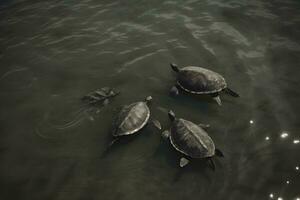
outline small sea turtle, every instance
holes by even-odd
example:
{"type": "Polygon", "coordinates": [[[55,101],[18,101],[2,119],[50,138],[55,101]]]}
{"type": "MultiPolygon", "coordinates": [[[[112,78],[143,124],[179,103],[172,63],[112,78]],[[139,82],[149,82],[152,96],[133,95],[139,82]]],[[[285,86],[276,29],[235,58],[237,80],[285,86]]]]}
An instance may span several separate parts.
{"type": "Polygon", "coordinates": [[[96,90],[86,95],[81,99],[89,104],[93,104],[102,103],[103,105],[107,105],[109,103],[109,99],[119,94],[121,92],[116,92],[111,88],[107,87],[103,87],[103,88],[96,90]]]}
{"type": "MultiPolygon", "coordinates": [[[[153,97],[149,96],[145,99],[145,101],[136,102],[129,105],[123,106],[114,123],[114,127],[115,127],[112,134],[115,139],[111,142],[110,146],[122,136],[131,135],[136,133],[144,127],[148,122],[150,118],[150,110],[148,106],[152,99],[152,98],[153,97]]],[[[152,120],[153,123],[156,128],[161,129],[161,125],[160,124],[157,120],[152,120]]]]}
{"type": "MultiPolygon", "coordinates": [[[[210,94],[217,103],[221,106],[221,100],[219,94],[219,92],[223,91],[229,94],[234,97],[240,97],[237,93],[228,88],[225,79],[219,74],[210,70],[201,67],[189,66],[180,69],[176,64],[171,64],[172,69],[177,73],[177,86],[187,92],[195,94],[210,94]]],[[[180,90],[174,85],[170,91],[172,95],[178,95],[180,90]]]]}
{"type": "Polygon", "coordinates": [[[180,167],[184,167],[189,163],[189,159],[194,158],[207,158],[212,168],[215,169],[215,165],[212,159],[213,156],[216,155],[222,157],[224,156],[220,150],[216,149],[213,141],[204,129],[210,125],[200,124],[197,125],[190,121],[180,118],[176,118],[173,111],[169,111],[168,115],[172,122],[170,130],[167,130],[162,133],[163,138],[169,138],[172,145],[177,151],[181,152],[185,156],[180,159],[180,167]]]}

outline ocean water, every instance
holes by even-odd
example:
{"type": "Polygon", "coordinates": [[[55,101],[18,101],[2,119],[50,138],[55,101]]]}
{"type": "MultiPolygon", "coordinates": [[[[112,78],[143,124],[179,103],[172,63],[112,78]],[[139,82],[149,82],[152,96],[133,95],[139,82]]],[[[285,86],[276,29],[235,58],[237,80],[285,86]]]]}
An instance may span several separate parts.
{"type": "Polygon", "coordinates": [[[46,0],[42,1],[28,0],[0,0],[0,200],[88,200],[97,199],[101,200],[204,199],[218,200],[225,199],[236,200],[291,199],[300,198],[300,125],[299,121],[300,81],[300,2],[296,0],[178,0],[160,1],[133,0],[129,1],[87,0],[46,0]],[[218,148],[225,154],[225,158],[215,158],[216,170],[212,171],[204,160],[194,160],[182,170],[179,166],[180,154],[167,142],[162,142],[159,131],[149,124],[138,135],[121,141],[114,145],[110,151],[104,154],[111,137],[112,123],[121,106],[144,99],[150,95],[154,98],[151,107],[152,118],[160,121],[164,130],[171,124],[166,113],[171,109],[180,117],[199,123],[209,123],[211,127],[208,132],[218,148]],[[182,94],[175,98],[168,95],[170,89],[175,83],[175,75],[169,65],[171,61],[182,67],[189,65],[202,66],[222,74],[231,88],[240,94],[241,98],[234,98],[222,93],[223,106],[218,106],[211,98],[182,94]],[[83,95],[104,86],[109,86],[121,92],[108,106],[88,107],[80,100],[83,95]]]}

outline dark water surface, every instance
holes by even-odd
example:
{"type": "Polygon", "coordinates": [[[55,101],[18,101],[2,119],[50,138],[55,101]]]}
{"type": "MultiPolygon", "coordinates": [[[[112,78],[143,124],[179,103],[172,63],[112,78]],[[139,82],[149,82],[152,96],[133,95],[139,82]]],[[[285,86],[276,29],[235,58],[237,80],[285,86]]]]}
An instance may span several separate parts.
{"type": "Polygon", "coordinates": [[[0,200],[51,200],[84,200],[97,199],[101,200],[166,199],[178,200],[185,199],[293,199],[300,198],[300,124],[299,119],[300,103],[300,2],[291,0],[186,0],[152,1],[140,0],[124,1],[68,0],[62,1],[48,0],[42,1],[28,0],[20,1],[0,0],[0,9],[0,196],[0,200]],[[113,119],[121,105],[144,99],[148,95],[152,95],[154,100],[151,106],[153,118],[159,119],[165,130],[169,125],[167,111],[172,108],[177,115],[195,122],[212,124],[209,132],[217,147],[223,150],[225,158],[216,160],[216,172],[212,171],[204,161],[195,161],[182,170],[178,165],[180,155],[167,143],[161,142],[160,132],[149,125],[131,140],[125,140],[114,146],[110,152],[103,155],[108,142],[113,119]],[[223,106],[219,106],[209,98],[188,96],[169,97],[167,93],[176,80],[169,66],[170,61],[182,66],[189,65],[200,65],[223,74],[231,87],[241,94],[238,99],[222,94],[223,106]],[[104,86],[110,86],[122,91],[120,95],[98,113],[83,106],[80,97],[89,92],[104,86]]]}

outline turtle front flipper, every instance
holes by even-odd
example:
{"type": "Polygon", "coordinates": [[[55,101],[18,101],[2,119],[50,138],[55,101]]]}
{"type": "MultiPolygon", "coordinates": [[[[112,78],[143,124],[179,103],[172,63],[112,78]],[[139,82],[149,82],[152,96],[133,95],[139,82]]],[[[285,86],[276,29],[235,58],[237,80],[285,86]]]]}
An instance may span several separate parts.
{"type": "Polygon", "coordinates": [[[107,106],[110,102],[109,99],[105,99],[103,102],[103,106],[107,106]]]}
{"type": "Polygon", "coordinates": [[[178,96],[179,95],[179,91],[177,87],[175,86],[173,86],[170,90],[170,95],[173,96],[178,96]]]}
{"type": "Polygon", "coordinates": [[[217,102],[220,107],[222,104],[219,94],[220,93],[216,93],[211,95],[213,99],[217,102]]]}
{"type": "Polygon", "coordinates": [[[180,167],[182,168],[186,166],[188,164],[189,164],[190,161],[187,159],[183,157],[180,159],[180,167]]]}
{"type": "Polygon", "coordinates": [[[209,124],[205,124],[199,123],[198,126],[204,129],[210,128],[210,125],[209,124]]]}
{"type": "Polygon", "coordinates": [[[180,70],[176,64],[172,63],[170,63],[170,65],[173,70],[174,71],[178,73],[180,70]]]}
{"type": "Polygon", "coordinates": [[[219,157],[224,157],[224,155],[222,151],[216,148],[215,151],[215,155],[219,157]]]}
{"type": "Polygon", "coordinates": [[[240,95],[229,88],[225,88],[224,91],[226,93],[234,97],[240,97],[240,95]]]}
{"type": "Polygon", "coordinates": [[[88,94],[84,96],[83,95],[82,100],[91,102],[96,101],[100,101],[101,99],[102,98],[94,94],[88,94]]]}
{"type": "Polygon", "coordinates": [[[159,130],[163,129],[162,128],[162,127],[159,121],[155,119],[153,120],[151,120],[151,121],[155,128],[157,128],[159,130]]]}

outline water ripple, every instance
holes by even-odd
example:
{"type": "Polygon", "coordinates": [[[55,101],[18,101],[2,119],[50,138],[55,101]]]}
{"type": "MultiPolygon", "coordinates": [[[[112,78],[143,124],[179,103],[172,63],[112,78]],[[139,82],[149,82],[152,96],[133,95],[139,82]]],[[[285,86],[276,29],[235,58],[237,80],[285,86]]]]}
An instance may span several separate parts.
{"type": "Polygon", "coordinates": [[[159,49],[159,50],[149,53],[143,55],[135,58],[135,59],[129,61],[124,63],[123,67],[119,68],[117,71],[117,73],[121,73],[122,72],[128,68],[128,66],[130,66],[138,62],[154,55],[159,53],[167,51],[167,49],[159,49]]]}
{"type": "MultiPolygon", "coordinates": [[[[0,77],[2,101],[1,123],[1,140],[14,154],[2,154],[8,161],[3,169],[21,166],[13,160],[27,163],[33,173],[36,163],[31,163],[37,152],[43,155],[42,162],[49,163],[49,158],[66,153],[70,159],[89,163],[90,155],[78,157],[77,152],[86,149],[96,157],[104,146],[104,135],[109,133],[108,127],[114,114],[114,107],[106,107],[109,111],[100,119],[94,118],[91,112],[79,109],[77,100],[82,91],[108,84],[113,87],[119,87],[124,93],[116,106],[131,101],[139,96],[152,95],[158,100],[152,108],[154,116],[170,124],[167,113],[172,108],[195,119],[202,115],[209,123],[215,123],[211,131],[217,144],[225,151],[226,157],[219,163],[216,159],[217,168],[216,172],[186,167],[184,173],[176,183],[169,181],[176,168],[177,159],[171,151],[162,157],[155,157],[152,153],[158,143],[159,135],[150,135],[142,141],[137,140],[114,151],[105,160],[97,158],[74,177],[75,182],[71,180],[67,192],[64,187],[59,194],[61,199],[77,199],[83,196],[80,190],[74,194],[74,188],[79,188],[82,181],[88,190],[90,196],[99,191],[99,198],[111,193],[117,187],[116,195],[125,199],[136,199],[142,194],[151,194],[154,199],[221,199],[225,197],[229,199],[267,199],[271,192],[277,198],[291,192],[292,199],[298,192],[292,172],[299,169],[299,142],[298,128],[299,76],[298,69],[300,45],[299,34],[300,16],[298,10],[299,2],[291,0],[254,1],[240,0],[215,0],[203,1],[199,0],[135,1],[104,1],[86,0],[40,1],[14,0],[7,3],[0,2],[0,55],[2,71],[0,77]],[[179,98],[173,99],[168,96],[168,90],[176,80],[167,64],[170,60],[182,65],[196,64],[216,67],[237,91],[243,94],[241,99],[233,99],[224,95],[224,106],[217,107],[203,99],[183,95],[179,98]],[[53,143],[38,139],[24,130],[35,130],[39,137],[63,142],[53,143]],[[51,101],[51,94],[64,94],[61,103],[51,101]],[[278,135],[284,130],[290,130],[288,137],[278,135]],[[288,187],[279,192],[282,182],[288,187]],[[23,152],[29,159],[22,159],[23,152]],[[44,110],[48,110],[48,114],[43,115],[44,110]]],[[[30,179],[31,174],[24,173],[5,180],[11,186],[7,193],[17,191],[27,199],[39,189],[34,187],[28,193],[25,186],[15,187],[20,179],[35,181],[30,179]]],[[[40,199],[47,198],[47,194],[41,194],[40,199]]],[[[40,185],[40,181],[36,181],[34,185],[40,185]]]]}
{"type": "Polygon", "coordinates": [[[13,69],[5,73],[0,77],[0,82],[2,80],[8,76],[14,73],[19,72],[25,71],[29,69],[26,67],[21,68],[13,69]]]}
{"type": "Polygon", "coordinates": [[[226,35],[231,37],[235,43],[236,42],[238,44],[242,44],[248,46],[250,46],[250,43],[247,38],[243,35],[237,30],[230,25],[224,22],[215,22],[210,26],[210,30],[217,33],[222,33],[226,35]]]}
{"type": "Polygon", "coordinates": [[[138,50],[144,49],[144,48],[156,46],[157,44],[153,42],[154,43],[150,43],[146,45],[138,47],[136,47],[132,49],[126,50],[119,52],[119,56],[120,55],[131,53],[138,50]]]}
{"type": "Polygon", "coordinates": [[[271,44],[272,47],[281,48],[279,47],[294,51],[300,51],[300,43],[298,43],[294,41],[289,40],[288,38],[277,35],[273,35],[272,39],[271,44]]]}
{"type": "Polygon", "coordinates": [[[147,26],[139,24],[133,23],[124,22],[120,24],[122,25],[120,26],[124,26],[127,27],[129,32],[135,30],[135,31],[149,33],[147,34],[158,36],[166,34],[163,32],[157,32],[152,30],[151,27],[153,25],[147,25],[147,26]]]}

